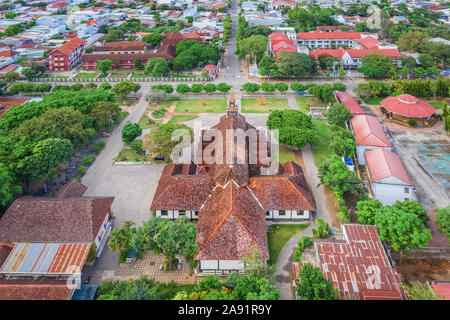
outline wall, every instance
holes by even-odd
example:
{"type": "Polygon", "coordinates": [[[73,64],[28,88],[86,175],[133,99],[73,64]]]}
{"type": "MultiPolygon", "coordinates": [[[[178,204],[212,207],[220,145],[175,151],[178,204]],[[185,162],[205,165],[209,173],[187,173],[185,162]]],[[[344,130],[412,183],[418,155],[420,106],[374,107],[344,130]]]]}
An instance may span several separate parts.
{"type": "Polygon", "coordinates": [[[413,191],[411,186],[399,185],[387,184],[377,183],[373,183],[372,186],[374,194],[374,198],[379,200],[385,205],[390,205],[394,204],[397,200],[402,201],[408,199],[412,199],[413,195],[413,191]],[[406,194],[404,191],[407,187],[408,191],[406,194]]]}

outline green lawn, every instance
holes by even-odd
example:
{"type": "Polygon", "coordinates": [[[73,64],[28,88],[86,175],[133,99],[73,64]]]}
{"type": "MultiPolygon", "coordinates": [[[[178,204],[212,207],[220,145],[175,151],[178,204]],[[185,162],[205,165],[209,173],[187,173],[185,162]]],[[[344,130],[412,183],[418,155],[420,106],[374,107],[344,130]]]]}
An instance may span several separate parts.
{"type": "Polygon", "coordinates": [[[268,232],[267,234],[269,250],[269,254],[270,258],[268,262],[270,265],[275,264],[281,251],[285,245],[296,233],[301,231],[308,227],[309,223],[307,224],[276,224],[272,225],[272,231],[268,232]],[[276,228],[279,227],[279,230],[276,228]]]}
{"type": "Polygon", "coordinates": [[[181,115],[175,115],[171,117],[170,121],[176,123],[184,122],[196,119],[199,116],[189,115],[185,115],[187,116],[181,115]]]}
{"type": "Polygon", "coordinates": [[[282,164],[286,163],[287,161],[291,160],[295,162],[295,155],[293,151],[288,149],[287,147],[281,146],[280,145],[279,156],[279,163],[282,164]]]}
{"type": "Polygon", "coordinates": [[[180,99],[161,99],[160,101],[159,99],[158,105],[162,108],[169,109],[172,104],[177,102],[180,99]]]}
{"type": "Polygon", "coordinates": [[[434,108],[438,110],[442,108],[442,101],[436,101],[430,102],[429,100],[429,102],[434,108]]]}
{"type": "Polygon", "coordinates": [[[227,101],[226,99],[205,99],[206,105],[201,104],[201,99],[182,99],[177,101],[176,102],[176,107],[175,112],[180,112],[180,113],[184,112],[195,113],[223,113],[226,111],[227,101]]]}
{"type": "Polygon", "coordinates": [[[96,77],[97,77],[98,74],[96,73],[79,73],[73,77],[75,78],[92,79],[96,77]]]}
{"type": "Polygon", "coordinates": [[[328,126],[324,120],[316,119],[312,119],[313,127],[316,133],[317,138],[311,145],[311,149],[313,154],[314,160],[315,165],[317,166],[324,160],[329,156],[328,146],[330,142],[332,134],[331,126],[328,126]]]}
{"type": "Polygon", "coordinates": [[[157,126],[158,123],[162,122],[162,120],[157,120],[153,122],[155,123],[149,123],[150,119],[145,115],[143,115],[140,119],[138,123],[139,125],[143,130],[146,129],[152,128],[157,126]]]}
{"type": "Polygon", "coordinates": [[[116,158],[116,161],[126,161],[130,162],[141,161],[150,161],[152,160],[150,156],[142,155],[138,154],[133,150],[129,149],[129,147],[124,147],[120,152],[116,158]]]}
{"type": "Polygon", "coordinates": [[[364,102],[365,103],[369,105],[380,105],[380,102],[386,98],[382,97],[372,98],[366,97],[361,97],[361,98],[364,102]]]}
{"type": "Polygon", "coordinates": [[[142,79],[140,78],[145,78],[150,77],[144,73],[133,73],[132,77],[130,78],[138,78],[142,79]]]}
{"type": "Polygon", "coordinates": [[[47,78],[62,79],[67,79],[70,77],[68,76],[58,76],[48,75],[49,74],[45,75],[44,74],[43,78],[47,78]]]}
{"type": "Polygon", "coordinates": [[[128,77],[129,73],[112,73],[109,77],[109,78],[116,79],[123,79],[128,77]]]}
{"type": "Polygon", "coordinates": [[[317,107],[325,107],[326,105],[315,97],[298,97],[300,98],[296,98],[296,100],[298,107],[299,110],[305,113],[307,113],[310,111],[309,108],[310,106],[317,107]],[[308,108],[307,106],[308,103],[308,108]]]}
{"type": "Polygon", "coordinates": [[[284,98],[265,98],[265,104],[261,105],[260,98],[245,98],[241,100],[242,105],[241,109],[243,113],[269,113],[274,110],[282,110],[289,109],[288,99],[284,98]]]}

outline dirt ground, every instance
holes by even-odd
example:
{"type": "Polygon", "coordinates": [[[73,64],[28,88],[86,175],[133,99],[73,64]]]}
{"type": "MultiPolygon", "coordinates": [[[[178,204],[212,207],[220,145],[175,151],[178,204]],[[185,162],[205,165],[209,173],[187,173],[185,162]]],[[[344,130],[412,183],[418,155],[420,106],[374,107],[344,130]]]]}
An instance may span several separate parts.
{"type": "Polygon", "coordinates": [[[430,281],[450,281],[450,261],[433,258],[423,259],[403,258],[401,265],[396,261],[397,265],[397,269],[401,276],[403,282],[419,281],[423,282],[430,281]]]}

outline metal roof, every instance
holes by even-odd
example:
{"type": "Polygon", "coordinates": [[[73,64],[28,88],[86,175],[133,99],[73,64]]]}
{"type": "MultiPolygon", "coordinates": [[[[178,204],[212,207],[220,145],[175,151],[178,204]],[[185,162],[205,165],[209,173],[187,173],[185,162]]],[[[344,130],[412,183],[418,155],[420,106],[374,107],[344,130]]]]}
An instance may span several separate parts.
{"type": "Polygon", "coordinates": [[[7,259],[1,268],[0,273],[9,274],[76,274],[80,273],[89,252],[91,243],[17,243],[9,255],[7,259]]]}

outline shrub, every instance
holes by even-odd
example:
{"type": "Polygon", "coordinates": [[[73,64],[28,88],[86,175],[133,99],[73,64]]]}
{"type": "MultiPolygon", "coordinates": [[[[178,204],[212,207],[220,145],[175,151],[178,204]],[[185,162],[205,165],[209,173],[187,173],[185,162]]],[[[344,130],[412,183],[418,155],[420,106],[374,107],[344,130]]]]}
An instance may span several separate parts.
{"type": "Polygon", "coordinates": [[[225,83],[219,83],[217,86],[217,90],[221,91],[222,92],[228,92],[231,88],[231,86],[225,83]]]}
{"type": "Polygon", "coordinates": [[[413,119],[411,119],[407,121],[407,124],[413,127],[415,127],[417,125],[417,121],[413,119]]]}
{"type": "Polygon", "coordinates": [[[263,82],[261,86],[262,90],[266,92],[271,92],[275,91],[275,86],[272,84],[267,82],[263,82]]]}
{"type": "Polygon", "coordinates": [[[82,166],[81,166],[77,168],[77,172],[82,175],[84,175],[86,172],[87,171],[86,167],[82,166]]]}
{"type": "Polygon", "coordinates": [[[142,148],[143,142],[142,140],[136,140],[131,143],[131,149],[137,153],[138,153],[142,152],[142,148]]]}
{"type": "Polygon", "coordinates": [[[105,83],[101,83],[99,87],[100,88],[106,90],[110,90],[112,88],[111,84],[107,83],[109,82],[103,82],[105,83]]]}
{"type": "Polygon", "coordinates": [[[308,88],[306,86],[297,81],[296,81],[292,83],[291,84],[291,89],[296,92],[300,91],[304,91],[308,88]]]}
{"type": "Polygon", "coordinates": [[[215,85],[210,83],[204,86],[204,90],[208,93],[212,93],[216,91],[217,89],[215,85]]]}
{"type": "Polygon", "coordinates": [[[313,237],[323,239],[330,238],[332,235],[331,229],[328,223],[325,222],[322,218],[318,218],[317,220],[317,224],[318,228],[316,229],[312,229],[313,237]]]}
{"type": "Polygon", "coordinates": [[[176,90],[177,92],[182,94],[185,93],[189,92],[190,88],[189,89],[189,85],[185,84],[178,84],[176,90]]]}
{"type": "Polygon", "coordinates": [[[129,143],[142,134],[142,130],[138,124],[136,123],[131,123],[129,120],[125,125],[122,131],[122,139],[125,143],[129,143]]]}
{"type": "Polygon", "coordinates": [[[297,262],[301,262],[301,258],[303,253],[305,249],[313,244],[310,237],[306,236],[302,236],[304,237],[299,238],[296,248],[294,256],[294,261],[297,262]]]}
{"type": "Polygon", "coordinates": [[[92,147],[92,150],[95,152],[97,152],[103,149],[104,148],[106,143],[104,142],[106,141],[100,141],[92,147]]]}
{"type": "Polygon", "coordinates": [[[242,88],[245,92],[252,93],[257,92],[260,88],[260,86],[258,84],[254,83],[247,83],[243,85],[242,88]]]}
{"type": "Polygon", "coordinates": [[[82,163],[86,165],[87,164],[89,164],[93,162],[94,158],[92,155],[88,155],[90,156],[87,156],[82,159],[82,163]]]}
{"type": "Polygon", "coordinates": [[[334,83],[333,86],[333,90],[345,92],[347,88],[345,87],[347,86],[342,83],[338,82],[339,83],[334,83]]]}
{"type": "Polygon", "coordinates": [[[196,93],[201,93],[201,92],[203,89],[203,85],[201,84],[192,84],[191,87],[191,92],[196,93]]]}
{"type": "Polygon", "coordinates": [[[287,91],[289,87],[288,88],[288,84],[284,83],[275,83],[275,89],[279,91],[279,92],[283,92],[287,91]]]}
{"type": "Polygon", "coordinates": [[[87,258],[86,257],[87,262],[93,262],[95,260],[96,256],[97,247],[95,243],[93,243],[90,248],[87,258]]]}

